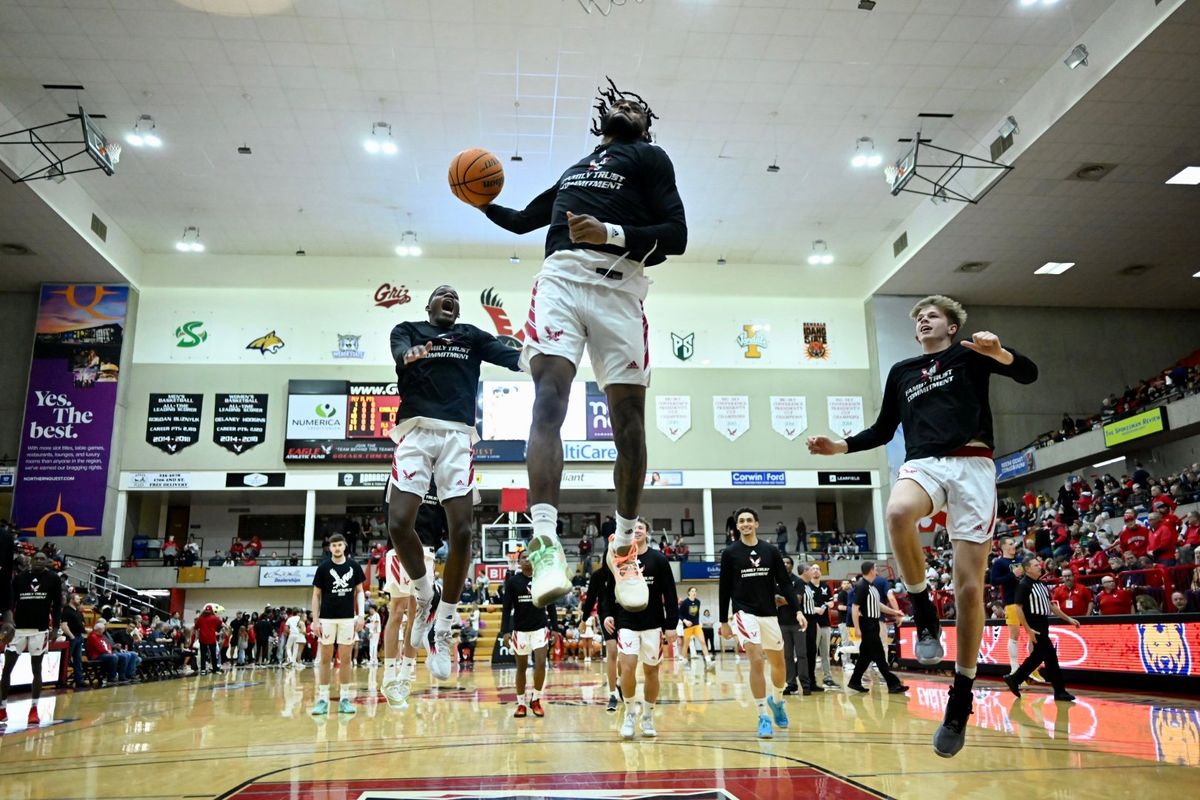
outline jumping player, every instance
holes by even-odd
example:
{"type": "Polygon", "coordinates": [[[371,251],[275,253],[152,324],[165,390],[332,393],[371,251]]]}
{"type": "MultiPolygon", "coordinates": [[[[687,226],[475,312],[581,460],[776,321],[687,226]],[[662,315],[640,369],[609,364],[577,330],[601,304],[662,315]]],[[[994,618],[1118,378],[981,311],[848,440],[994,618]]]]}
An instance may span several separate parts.
{"type": "Polygon", "coordinates": [[[941,757],[952,757],[964,747],[966,723],[972,711],[972,691],[984,621],[983,580],[995,526],[997,499],[992,451],[994,440],[988,392],[991,374],[1001,375],[1026,385],[1036,380],[1039,371],[1030,359],[1003,345],[995,334],[983,331],[955,344],[968,316],[960,303],[939,294],[922,299],[910,311],[923,355],[894,364],[888,375],[877,421],[869,428],[842,441],[818,435],[807,439],[810,452],[819,456],[862,451],[887,444],[902,423],[907,456],[891,492],[886,511],[887,528],[913,608],[917,631],[916,656],[923,665],[938,665],[944,655],[937,615],[926,584],[924,556],[916,529],[917,521],[944,509],[953,546],[958,638],[956,672],[943,723],[934,734],[934,751],[941,757]]]}
{"type": "Polygon", "coordinates": [[[546,609],[535,606],[531,592],[532,570],[527,550],[522,550],[519,559],[519,571],[511,573],[506,577],[502,615],[502,631],[505,646],[513,650],[516,661],[516,682],[517,704],[513,716],[517,718],[526,717],[530,709],[536,717],[543,717],[545,712],[541,702],[541,695],[545,682],[549,635],[546,609]],[[530,654],[534,661],[534,687],[530,695],[526,695],[526,676],[530,654]]]}
{"type": "MultiPolygon", "coordinates": [[[[642,610],[632,611],[616,604],[614,595],[609,596],[607,606],[617,612],[605,618],[603,625],[610,633],[616,630],[619,654],[621,686],[625,709],[620,735],[623,739],[633,738],[639,717],[636,700],[638,663],[642,665],[644,681],[640,718],[640,732],[643,737],[657,737],[653,715],[660,690],[659,667],[662,658],[664,631],[669,648],[677,640],[678,602],[675,582],[668,559],[658,550],[648,548],[648,525],[644,519],[638,518],[634,533],[635,550],[639,568],[648,586],[648,602],[642,610]]],[[[615,593],[615,584],[608,584],[608,590],[615,593]]]]}
{"type": "Polygon", "coordinates": [[[456,597],[442,598],[434,610],[435,591],[432,572],[426,569],[425,554],[415,526],[418,511],[432,480],[436,483],[439,500],[446,513],[449,532],[448,554],[443,573],[443,586],[463,587],[471,559],[472,492],[474,488],[473,445],[477,440],[475,400],[481,360],[516,370],[520,354],[475,326],[457,322],[460,311],[458,292],[445,284],[434,290],[427,304],[428,321],[401,322],[391,331],[391,348],[396,366],[398,391],[403,400],[396,427],[390,432],[396,447],[387,493],[390,539],[407,574],[411,577],[416,600],[415,621],[409,639],[413,647],[426,648],[431,621],[435,630],[433,647],[428,654],[427,665],[433,678],[444,681],[451,674],[452,624],[457,615],[456,597]]]}
{"type": "Polygon", "coordinates": [[[719,599],[720,635],[724,638],[736,637],[750,659],[750,685],[758,713],[758,737],[773,738],[773,724],[784,729],[789,725],[783,694],[787,682],[782,637],[777,616],[775,598],[777,594],[785,598],[801,629],[806,630],[807,624],[789,574],[777,548],[757,537],[759,523],[757,511],[741,507],[734,514],[740,539],[727,546],[722,554],[719,582],[719,599]],[[770,661],[773,692],[768,695],[763,660],[770,661]],[[733,608],[733,626],[730,630],[730,604],[733,608]]]}
{"type": "Polygon", "coordinates": [[[651,143],[649,129],[656,116],[638,94],[619,91],[611,80],[597,101],[598,120],[591,131],[602,138],[598,147],[565,171],[557,183],[519,211],[492,204],[482,209],[494,224],[519,235],[548,225],[544,264],[534,283],[521,360],[533,377],[536,393],[527,456],[530,487],[535,602],[542,607],[570,591],[565,555],[555,533],[563,459],[560,430],[566,415],[570,388],[586,344],[598,385],[606,392],[617,453],[613,476],[617,495],[616,538],[607,551],[617,574],[616,599],[623,607],[639,611],[648,601],[646,584],[637,571],[632,538],[646,472],[645,391],[649,381],[648,324],[642,307],[649,285],[644,270],[685,251],[687,235],[684,207],[677,190],[673,166],[665,152],[651,143]]]}
{"type": "Polygon", "coordinates": [[[42,688],[42,660],[60,627],[62,607],[61,582],[57,574],[49,569],[50,561],[46,553],[38,552],[33,555],[30,569],[12,579],[12,594],[14,635],[5,650],[2,676],[0,680],[0,725],[8,722],[6,705],[11,677],[20,653],[30,653],[32,676],[31,703],[27,721],[28,726],[39,725],[38,703],[42,688]]]}
{"type": "Polygon", "coordinates": [[[365,598],[364,594],[365,574],[360,565],[346,555],[346,540],[342,534],[336,533],[329,537],[330,556],[319,565],[313,578],[312,611],[314,632],[319,638],[319,653],[316,662],[317,700],[310,712],[314,717],[328,714],[333,655],[336,647],[342,646],[338,666],[339,690],[338,713],[350,715],[356,713],[353,703],[353,689],[350,682],[352,654],[358,635],[365,625],[365,598]]]}

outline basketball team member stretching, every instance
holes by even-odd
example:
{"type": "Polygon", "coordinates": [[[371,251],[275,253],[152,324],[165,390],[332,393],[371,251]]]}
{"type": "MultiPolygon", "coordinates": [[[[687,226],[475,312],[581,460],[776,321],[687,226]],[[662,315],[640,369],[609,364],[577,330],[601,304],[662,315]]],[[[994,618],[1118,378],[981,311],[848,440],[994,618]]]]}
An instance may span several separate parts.
{"type": "Polygon", "coordinates": [[[538,717],[545,716],[541,698],[546,676],[549,635],[546,609],[535,606],[531,592],[532,570],[527,551],[522,549],[519,560],[519,571],[509,574],[505,580],[501,630],[505,646],[513,651],[516,662],[516,682],[517,704],[513,717],[525,718],[530,710],[538,717]],[[534,687],[530,694],[526,694],[526,679],[529,659],[532,654],[534,664],[534,687]]]}
{"type": "Polygon", "coordinates": [[[390,538],[405,571],[412,581],[416,607],[409,641],[413,648],[426,648],[432,610],[435,643],[426,661],[431,675],[437,680],[446,680],[451,673],[452,623],[456,616],[456,596],[442,599],[433,610],[435,591],[432,572],[426,568],[426,553],[415,528],[417,514],[432,480],[447,517],[449,543],[442,584],[456,592],[464,585],[471,557],[472,491],[474,487],[473,444],[477,439],[475,402],[481,360],[516,370],[519,354],[476,326],[457,322],[460,310],[458,293],[451,286],[439,286],[427,302],[428,321],[401,322],[391,331],[391,348],[396,366],[398,391],[402,399],[398,423],[391,433],[396,446],[387,494],[390,538]]]}
{"type": "Polygon", "coordinates": [[[719,582],[719,598],[720,636],[726,639],[736,636],[750,659],[750,685],[758,713],[758,737],[773,738],[773,725],[786,729],[789,724],[783,693],[787,682],[782,638],[777,613],[775,598],[777,594],[785,599],[802,631],[807,629],[807,623],[789,573],[777,548],[757,538],[759,523],[757,511],[743,507],[734,513],[740,539],[726,547],[722,554],[719,582]],[[770,662],[773,693],[767,694],[764,660],[770,662]],[[730,626],[730,603],[733,607],[733,627],[730,626]]]}
{"type": "Polygon", "coordinates": [[[520,235],[548,225],[544,264],[534,283],[522,355],[535,384],[535,400],[527,454],[533,531],[529,549],[534,571],[533,600],[541,607],[570,591],[565,555],[555,533],[563,460],[560,430],[566,415],[571,384],[587,346],[598,386],[606,392],[617,454],[614,470],[617,532],[607,554],[617,576],[616,601],[626,609],[641,610],[648,601],[648,590],[636,567],[633,536],[646,470],[645,391],[649,381],[648,324],[642,308],[649,284],[643,270],[685,250],[687,234],[684,207],[677,190],[673,166],[665,152],[651,143],[649,128],[655,116],[639,95],[619,91],[610,79],[610,88],[601,92],[596,108],[601,116],[591,132],[602,137],[599,147],[567,169],[557,183],[519,211],[492,204],[482,207],[491,222],[520,235]]]}
{"type": "MultiPolygon", "coordinates": [[[[646,607],[637,611],[626,609],[615,602],[615,597],[610,594],[605,604],[616,616],[607,616],[602,624],[606,631],[616,633],[619,653],[621,689],[625,707],[620,733],[623,739],[633,738],[639,715],[636,699],[638,663],[642,665],[644,678],[643,695],[640,711],[640,730],[643,737],[657,737],[653,716],[660,690],[659,670],[662,654],[664,632],[669,646],[673,646],[677,640],[678,602],[676,587],[669,561],[660,551],[648,549],[648,523],[639,517],[635,525],[634,544],[639,569],[648,586],[648,601],[646,607]]],[[[606,587],[610,592],[616,589],[613,582],[606,587]]]]}
{"type": "Polygon", "coordinates": [[[935,754],[950,758],[964,747],[966,723],[972,711],[972,691],[985,614],[983,590],[987,556],[991,549],[997,502],[993,451],[993,429],[988,393],[990,377],[996,373],[1026,385],[1036,380],[1039,370],[1030,359],[1003,345],[994,333],[980,332],[956,344],[955,339],[968,318],[960,303],[938,294],[920,300],[911,311],[923,355],[896,363],[888,373],[878,418],[871,427],[843,441],[815,435],[807,440],[810,453],[824,455],[861,451],[888,444],[898,425],[903,424],[907,460],[898,472],[886,510],[887,529],[913,606],[917,637],[915,653],[920,664],[938,665],[944,656],[938,619],[925,578],[925,562],[915,524],[944,508],[953,548],[958,640],[955,677],[943,721],[933,739],[935,754]]]}

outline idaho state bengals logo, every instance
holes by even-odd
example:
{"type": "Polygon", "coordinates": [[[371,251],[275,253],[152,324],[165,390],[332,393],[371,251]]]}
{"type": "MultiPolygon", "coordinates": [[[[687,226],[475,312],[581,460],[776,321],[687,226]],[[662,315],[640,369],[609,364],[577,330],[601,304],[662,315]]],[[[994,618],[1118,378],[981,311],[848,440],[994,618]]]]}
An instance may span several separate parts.
{"type": "Polygon", "coordinates": [[[1155,623],[1137,626],[1139,641],[1139,651],[1144,669],[1149,674],[1188,675],[1191,670],[1191,655],[1189,646],[1184,634],[1184,625],[1180,623],[1155,623]]]}
{"type": "Polygon", "coordinates": [[[481,294],[481,305],[491,318],[496,329],[499,341],[510,348],[518,350],[522,349],[525,333],[523,329],[514,334],[511,322],[503,306],[501,298],[495,292],[494,287],[490,287],[481,294]]]}
{"type": "Polygon", "coordinates": [[[1155,742],[1159,762],[1183,766],[1200,766],[1200,711],[1193,709],[1152,707],[1151,712],[1151,732],[1155,742]]]}

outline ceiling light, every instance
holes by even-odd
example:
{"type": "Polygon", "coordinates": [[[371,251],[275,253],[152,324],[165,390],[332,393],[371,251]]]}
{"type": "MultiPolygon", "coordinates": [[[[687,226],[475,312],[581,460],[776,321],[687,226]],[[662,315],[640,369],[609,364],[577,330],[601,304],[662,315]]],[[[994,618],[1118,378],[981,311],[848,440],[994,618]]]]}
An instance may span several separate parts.
{"type": "Polygon", "coordinates": [[[515,265],[520,263],[520,258],[518,254],[514,251],[512,255],[509,258],[510,263],[515,265]]]}
{"type": "Polygon", "coordinates": [[[882,158],[875,150],[873,139],[865,136],[856,140],[855,153],[851,161],[852,166],[857,168],[870,167],[876,167],[880,166],[882,162],[882,158]]]}
{"type": "Polygon", "coordinates": [[[776,173],[780,172],[781,168],[774,161],[772,164],[767,167],[767,173],[776,173]]]}
{"type": "Polygon", "coordinates": [[[812,247],[813,252],[808,257],[807,261],[809,265],[829,265],[833,263],[833,256],[828,250],[827,242],[823,239],[813,240],[812,247]]]}
{"type": "Polygon", "coordinates": [[[726,258],[722,255],[717,259],[716,264],[719,266],[723,266],[727,264],[726,258]]]}
{"type": "Polygon", "coordinates": [[[156,131],[156,123],[150,115],[144,114],[138,117],[133,126],[133,130],[126,134],[125,139],[128,144],[135,147],[147,146],[154,148],[161,147],[162,141],[156,131]]]}
{"type": "Polygon", "coordinates": [[[1058,0],[1020,0],[1020,5],[1023,7],[1031,7],[1040,3],[1042,6],[1050,6],[1055,4],[1058,0]]]}
{"type": "Polygon", "coordinates": [[[859,0],[858,5],[858,9],[861,10],[872,11],[876,6],[876,0],[859,0]]]}
{"type": "Polygon", "coordinates": [[[186,253],[190,252],[195,253],[200,253],[205,251],[205,247],[200,240],[198,228],[195,226],[188,226],[184,230],[180,239],[176,242],[175,247],[178,251],[186,253]]]}
{"type": "Polygon", "coordinates": [[[1125,456],[1119,456],[1104,461],[1092,464],[1092,468],[1099,468],[1123,461],[1125,460],[1125,456]]]}
{"type": "Polygon", "coordinates": [[[371,134],[363,143],[364,149],[371,154],[394,155],[398,153],[398,147],[392,138],[392,128],[390,124],[385,122],[377,122],[372,125],[371,134]]]}
{"type": "Polygon", "coordinates": [[[1200,185],[1200,166],[1190,166],[1185,168],[1166,181],[1167,184],[1178,185],[1200,185]]]}
{"type": "Polygon", "coordinates": [[[419,246],[415,232],[411,230],[407,230],[402,233],[400,244],[394,249],[397,256],[405,257],[412,256],[420,256],[423,252],[421,247],[419,246]]]}
{"type": "Polygon", "coordinates": [[[1196,272],[1198,273],[1194,273],[1192,277],[1196,278],[1200,278],[1200,271],[1196,272]]]}
{"type": "Polygon", "coordinates": [[[1084,44],[1079,44],[1073,48],[1064,61],[1064,64],[1073,70],[1080,66],[1088,66],[1089,51],[1084,44]]]}
{"type": "Polygon", "coordinates": [[[1064,273],[1071,268],[1075,266],[1075,262],[1047,262],[1041,267],[1035,270],[1035,274],[1039,274],[1058,275],[1064,273]]]}

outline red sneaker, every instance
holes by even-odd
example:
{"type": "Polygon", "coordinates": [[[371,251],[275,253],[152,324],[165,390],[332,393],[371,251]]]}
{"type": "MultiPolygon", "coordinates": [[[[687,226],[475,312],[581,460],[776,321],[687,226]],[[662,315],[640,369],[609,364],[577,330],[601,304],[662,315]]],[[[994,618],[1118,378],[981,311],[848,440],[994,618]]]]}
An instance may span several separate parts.
{"type": "Polygon", "coordinates": [[[530,705],[530,708],[536,717],[544,717],[545,713],[542,705],[540,699],[533,699],[530,705]]]}
{"type": "Polygon", "coordinates": [[[28,726],[35,726],[40,724],[40,720],[36,706],[32,706],[29,712],[27,723],[28,726]]]}
{"type": "Polygon", "coordinates": [[[5,707],[0,707],[0,724],[6,724],[8,719],[7,711],[5,707]]]}
{"type": "Polygon", "coordinates": [[[526,706],[523,702],[519,702],[517,705],[513,715],[516,718],[523,718],[527,716],[528,711],[526,706]]]}

